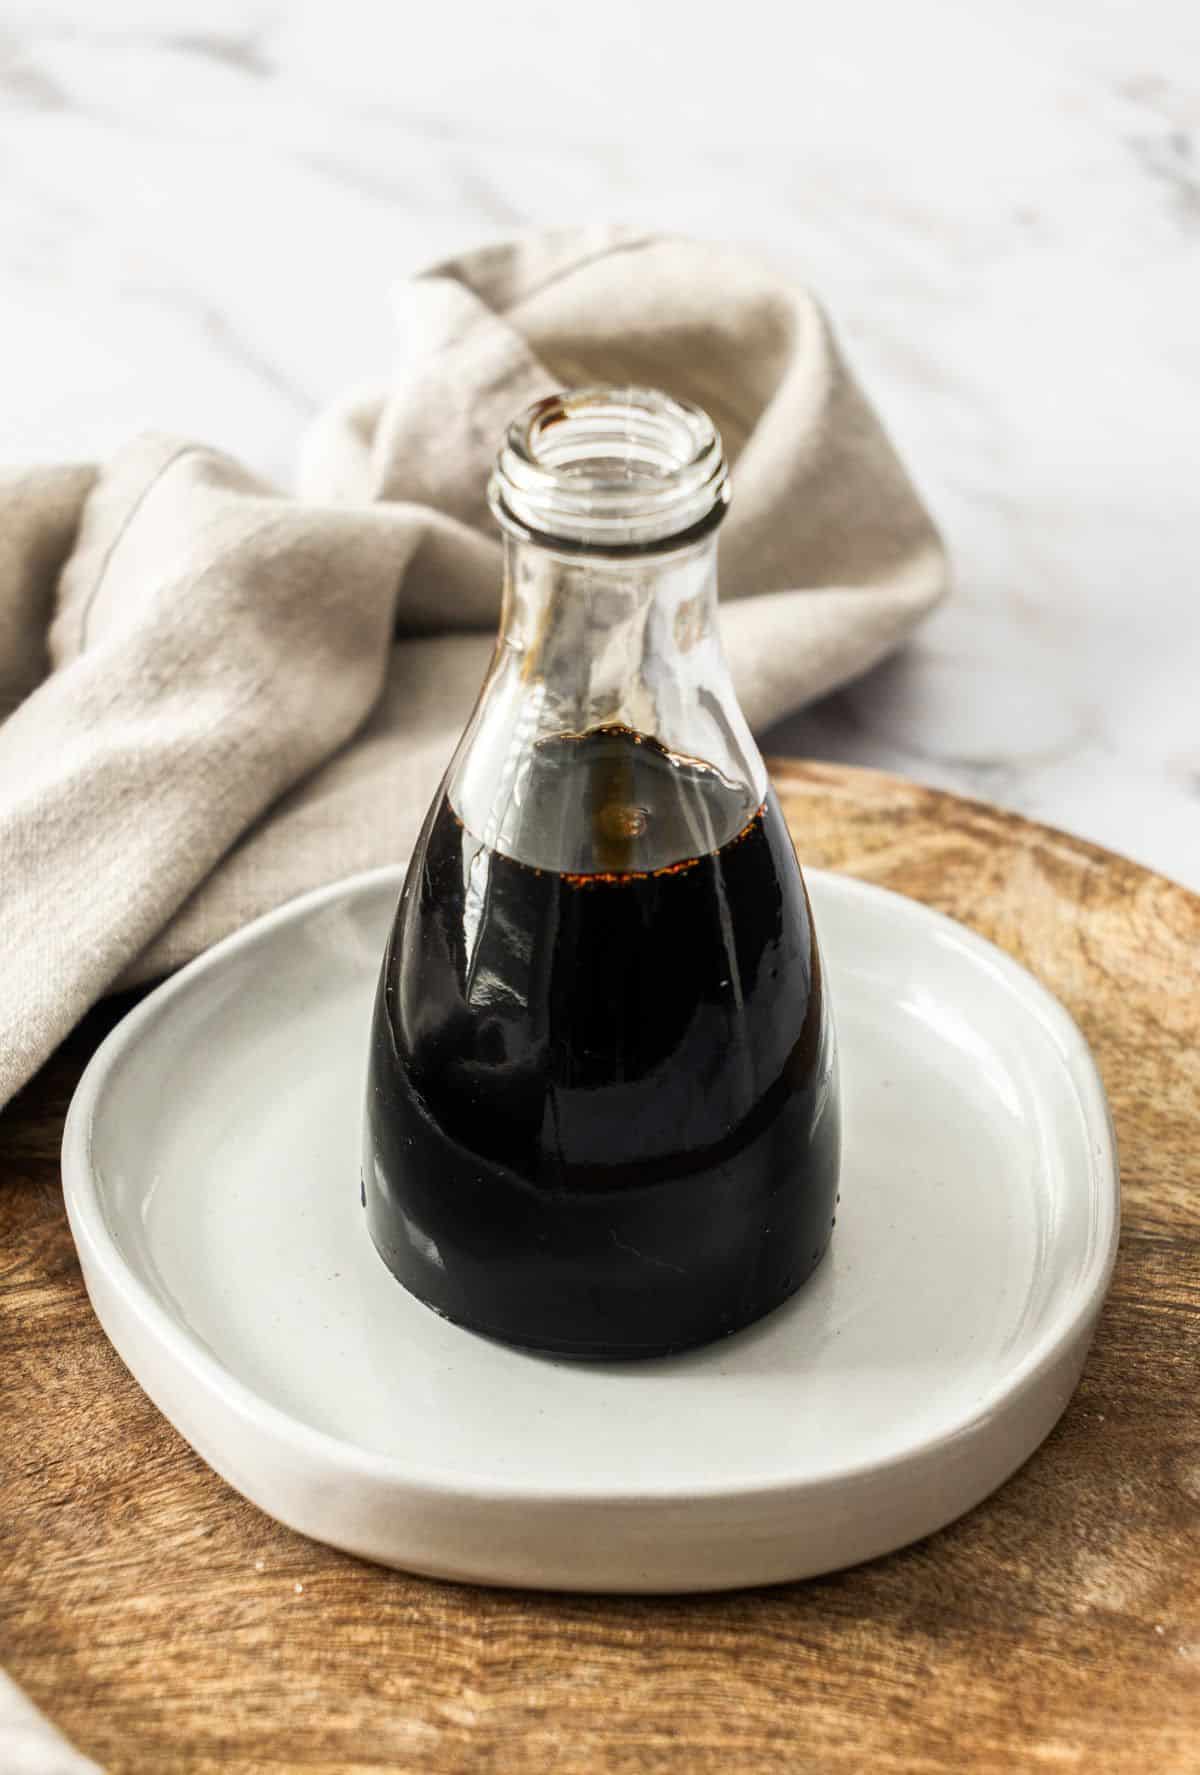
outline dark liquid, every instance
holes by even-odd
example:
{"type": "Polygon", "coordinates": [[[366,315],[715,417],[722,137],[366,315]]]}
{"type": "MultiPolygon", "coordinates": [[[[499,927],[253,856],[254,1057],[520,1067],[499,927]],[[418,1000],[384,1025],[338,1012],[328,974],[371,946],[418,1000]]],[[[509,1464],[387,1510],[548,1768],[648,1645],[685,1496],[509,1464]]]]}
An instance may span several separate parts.
{"type": "Polygon", "coordinates": [[[739,1329],[779,1304],[811,1273],[828,1245],[837,1189],[839,1126],[833,1049],[808,903],[792,844],[773,796],[757,810],[712,770],[680,762],[621,728],[541,744],[516,843],[524,855],[566,858],[574,874],[537,867],[484,847],[443,799],[432,813],[412,861],[380,980],[371,1047],[363,1186],[371,1236],[394,1274],[419,1298],[457,1322],[505,1341],[575,1356],[635,1356],[675,1351],[739,1329]],[[655,870],[644,865],[680,845],[686,860],[655,870]]]}

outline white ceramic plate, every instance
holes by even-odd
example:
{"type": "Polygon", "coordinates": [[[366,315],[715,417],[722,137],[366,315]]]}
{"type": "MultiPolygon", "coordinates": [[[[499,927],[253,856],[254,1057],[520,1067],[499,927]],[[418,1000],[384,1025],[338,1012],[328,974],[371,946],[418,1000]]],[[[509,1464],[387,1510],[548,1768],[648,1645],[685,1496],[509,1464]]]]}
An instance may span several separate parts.
{"type": "Polygon", "coordinates": [[[1045,1437],[1074,1390],[1112,1266],[1118,1229],[1118,1172],[1103,1087],[1073,1021],[1034,979],[991,945],[919,904],[845,878],[809,872],[842,1048],[846,1141],[841,1210],[830,1256],[799,1296],[747,1332],[692,1354],[639,1364],[574,1364],[505,1349],[444,1322],[403,1292],[373,1252],[359,1202],[359,1121],[367,1030],[377,968],[402,875],[393,869],[299,899],[227,940],[150,995],[110,1036],[86,1070],[67,1120],[63,1161],[67,1205],[91,1300],[113,1344],[151,1398],[217,1472],[270,1514],[318,1540],[415,1571],[485,1582],[602,1590],[703,1590],[808,1576],[891,1550],[946,1524],[997,1487],[1045,1437]]]}

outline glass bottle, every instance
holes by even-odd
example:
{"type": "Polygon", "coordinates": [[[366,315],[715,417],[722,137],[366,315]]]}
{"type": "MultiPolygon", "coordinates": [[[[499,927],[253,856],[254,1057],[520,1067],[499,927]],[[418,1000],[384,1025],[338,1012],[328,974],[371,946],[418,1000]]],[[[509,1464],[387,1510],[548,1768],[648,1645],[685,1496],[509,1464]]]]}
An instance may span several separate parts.
{"type": "Polygon", "coordinates": [[[417,841],[384,957],[370,1043],[362,1186],[370,1235],[395,1276],[430,1308],[475,1331],[532,1349],[580,1357],[639,1357],[675,1351],[736,1331],[782,1303],[820,1263],[833,1226],[840,1144],[835,1045],[811,911],[790,837],[730,681],[717,634],[716,536],[729,496],[720,436],[703,411],[649,388],[587,388],[541,401],[512,424],[488,491],[506,542],[500,637],[478,701],[417,841]]]}

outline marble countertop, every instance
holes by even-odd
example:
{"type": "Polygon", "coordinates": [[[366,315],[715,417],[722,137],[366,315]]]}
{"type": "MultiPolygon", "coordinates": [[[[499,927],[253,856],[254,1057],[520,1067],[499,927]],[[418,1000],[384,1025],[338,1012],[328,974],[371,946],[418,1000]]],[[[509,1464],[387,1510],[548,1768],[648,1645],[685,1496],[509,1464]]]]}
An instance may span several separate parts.
{"type": "Polygon", "coordinates": [[[610,0],[602,7],[395,6],[372,0],[111,0],[103,7],[11,0],[0,35],[0,282],[5,458],[99,455],[144,424],[204,436],[286,483],[305,422],[348,383],[378,375],[392,353],[387,289],[400,274],[500,233],[576,220],[629,220],[731,240],[792,268],[824,297],[857,370],[945,531],[955,560],[957,593],[901,657],[767,736],[775,746],[877,766],[1002,803],[1092,838],[1200,888],[1200,12],[1191,0],[907,0],[843,0],[833,9],[610,0]]]}

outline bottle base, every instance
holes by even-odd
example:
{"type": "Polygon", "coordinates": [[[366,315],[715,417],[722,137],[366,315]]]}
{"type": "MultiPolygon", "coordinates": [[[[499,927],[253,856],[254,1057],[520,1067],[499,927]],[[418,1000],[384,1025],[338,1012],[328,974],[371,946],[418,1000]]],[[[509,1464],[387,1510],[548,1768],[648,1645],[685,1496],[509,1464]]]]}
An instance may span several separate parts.
{"type": "Polygon", "coordinates": [[[486,1340],[534,1355],[583,1363],[638,1362],[675,1356],[713,1344],[745,1331],[782,1307],[810,1280],[823,1263],[832,1242],[831,1235],[812,1259],[782,1288],[739,1313],[725,1314],[704,1328],[694,1326],[683,1333],[633,1341],[533,1334],[513,1326],[501,1327],[471,1313],[453,1309],[421,1292],[397,1268],[382,1245],[371,1235],[377,1253],[400,1286],[438,1317],[486,1340]]]}

